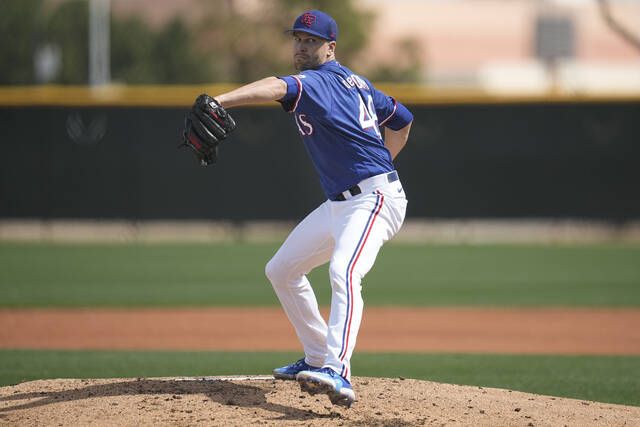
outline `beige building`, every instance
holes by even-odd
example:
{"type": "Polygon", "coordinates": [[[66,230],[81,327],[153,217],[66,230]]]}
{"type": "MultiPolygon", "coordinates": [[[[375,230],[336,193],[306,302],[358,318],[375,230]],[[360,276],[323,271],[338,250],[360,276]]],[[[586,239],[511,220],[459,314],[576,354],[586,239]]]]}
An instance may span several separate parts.
{"type": "MultiPolygon", "coordinates": [[[[561,91],[611,91],[615,92],[640,91],[640,51],[612,31],[603,20],[596,0],[396,0],[359,0],[362,6],[377,11],[374,40],[380,41],[369,48],[372,56],[394,59],[394,41],[407,37],[416,37],[421,47],[421,58],[426,67],[425,81],[434,84],[460,86],[476,86],[499,91],[543,91],[550,89],[551,77],[544,64],[535,54],[536,22],[539,16],[558,16],[572,22],[574,38],[574,55],[557,63],[557,80],[561,91]]],[[[628,0],[612,0],[611,12],[621,24],[640,37],[640,1],[628,0]]]]}

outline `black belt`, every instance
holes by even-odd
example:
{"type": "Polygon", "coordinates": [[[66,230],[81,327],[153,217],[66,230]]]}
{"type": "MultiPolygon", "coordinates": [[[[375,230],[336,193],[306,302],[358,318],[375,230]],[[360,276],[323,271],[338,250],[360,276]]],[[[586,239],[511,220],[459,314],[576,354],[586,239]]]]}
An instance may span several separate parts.
{"type": "MultiPolygon", "coordinates": [[[[362,193],[362,189],[357,184],[344,191],[348,191],[353,197],[362,193]]],[[[399,179],[397,171],[394,171],[387,174],[387,180],[389,184],[396,181],[399,179]]],[[[341,193],[340,193],[332,200],[337,201],[344,201],[346,200],[345,196],[341,193]]]]}

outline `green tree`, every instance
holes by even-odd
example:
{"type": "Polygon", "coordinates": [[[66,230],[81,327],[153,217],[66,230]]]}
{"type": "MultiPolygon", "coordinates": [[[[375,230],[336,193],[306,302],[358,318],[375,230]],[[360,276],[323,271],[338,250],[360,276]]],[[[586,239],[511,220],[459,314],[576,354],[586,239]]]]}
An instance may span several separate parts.
{"type": "MultiPolygon", "coordinates": [[[[3,0],[0,16],[0,33],[4,41],[0,45],[0,60],[3,65],[0,69],[0,84],[36,84],[34,69],[34,55],[37,49],[45,44],[55,46],[60,53],[61,65],[58,73],[52,82],[62,84],[88,84],[88,2],[84,0],[67,0],[47,9],[42,0],[3,0]]],[[[141,17],[120,18],[114,15],[111,20],[110,46],[111,50],[111,73],[113,80],[125,83],[200,83],[210,81],[212,75],[210,61],[206,54],[197,51],[197,44],[192,33],[182,21],[174,19],[158,30],[151,29],[141,17]]]]}
{"type": "Polygon", "coordinates": [[[52,43],[60,48],[62,56],[62,66],[59,74],[54,82],[62,84],[88,84],[88,2],[81,0],[64,1],[48,15],[44,36],[48,43],[52,43]]]}
{"type": "Polygon", "coordinates": [[[142,83],[153,84],[172,83],[201,83],[210,81],[211,77],[210,59],[204,54],[197,51],[193,35],[181,20],[175,19],[157,31],[152,31],[140,17],[135,16],[124,19],[112,19],[111,34],[111,71],[113,80],[131,84],[142,83]]]}
{"type": "MultiPolygon", "coordinates": [[[[253,4],[258,10],[246,11],[246,4],[237,0],[201,0],[200,5],[202,18],[190,27],[177,17],[158,29],[152,29],[141,16],[120,17],[112,14],[110,39],[111,71],[112,80],[128,84],[153,83],[249,82],[268,75],[288,74],[292,71],[291,40],[284,32],[302,11],[312,9],[322,9],[338,20],[339,30],[337,57],[343,63],[375,80],[396,81],[415,81],[419,79],[421,66],[414,41],[402,41],[399,46],[400,60],[391,64],[382,64],[373,69],[360,69],[358,56],[366,46],[375,17],[372,13],[356,9],[354,0],[271,0],[253,4]]],[[[88,84],[88,0],[67,0],[46,5],[43,0],[2,0],[2,12],[0,16],[0,34],[3,38],[0,48],[0,84],[35,84],[34,53],[44,45],[53,46],[60,55],[61,66],[52,82],[62,84],[88,84]]]]}
{"type": "Polygon", "coordinates": [[[34,75],[33,56],[38,43],[38,35],[42,30],[43,21],[42,6],[42,0],[2,0],[0,16],[0,36],[3,40],[0,44],[0,84],[29,84],[35,81],[34,75]]]}
{"type": "Polygon", "coordinates": [[[195,37],[182,20],[174,19],[167,24],[155,37],[155,45],[153,51],[160,74],[158,82],[163,83],[181,82],[186,83],[201,83],[211,81],[211,62],[210,57],[200,52],[196,48],[195,37]]]}
{"type": "Polygon", "coordinates": [[[153,67],[153,52],[154,44],[153,35],[149,30],[147,25],[139,16],[134,16],[124,19],[112,19],[110,39],[111,49],[111,76],[113,81],[128,83],[154,83],[156,71],[153,67]]]}

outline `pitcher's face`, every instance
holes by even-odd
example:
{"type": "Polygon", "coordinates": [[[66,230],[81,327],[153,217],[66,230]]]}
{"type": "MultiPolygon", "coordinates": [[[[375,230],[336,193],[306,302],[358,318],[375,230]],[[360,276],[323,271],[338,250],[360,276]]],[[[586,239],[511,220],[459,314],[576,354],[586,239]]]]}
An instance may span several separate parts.
{"type": "Polygon", "coordinates": [[[294,67],[299,71],[316,68],[318,66],[330,60],[334,60],[335,42],[326,40],[313,35],[301,32],[294,32],[293,37],[293,45],[294,67]]]}

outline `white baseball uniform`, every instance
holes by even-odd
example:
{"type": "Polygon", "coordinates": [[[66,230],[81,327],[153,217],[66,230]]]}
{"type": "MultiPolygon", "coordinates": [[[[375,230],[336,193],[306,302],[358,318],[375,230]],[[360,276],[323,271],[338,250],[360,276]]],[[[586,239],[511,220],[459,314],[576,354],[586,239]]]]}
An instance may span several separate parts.
{"type": "Polygon", "coordinates": [[[330,367],[348,381],[351,375],[350,359],[354,349],[363,311],[361,280],[372,267],[382,245],[399,231],[405,216],[407,201],[389,152],[385,146],[378,127],[387,126],[395,130],[405,128],[414,118],[402,104],[378,91],[366,80],[335,61],[331,61],[311,70],[306,70],[297,75],[281,77],[287,84],[287,95],[280,100],[285,110],[293,113],[296,124],[320,178],[328,199],[297,225],[266,267],[266,273],[303,346],[307,364],[318,367],[330,367]],[[328,325],[320,314],[316,298],[306,274],[314,268],[328,262],[332,291],[331,308],[328,325]],[[380,124],[377,117],[384,117],[380,124]]]}

